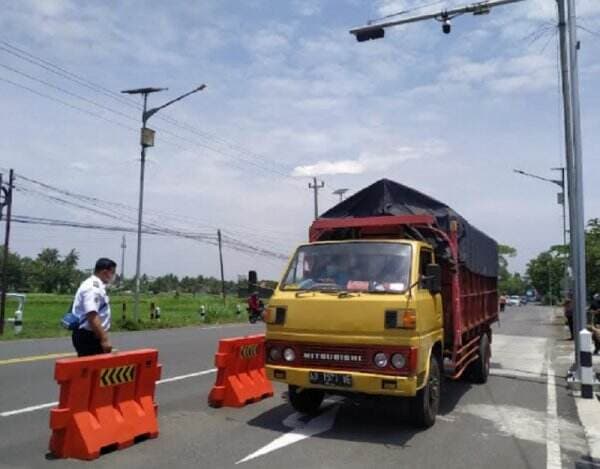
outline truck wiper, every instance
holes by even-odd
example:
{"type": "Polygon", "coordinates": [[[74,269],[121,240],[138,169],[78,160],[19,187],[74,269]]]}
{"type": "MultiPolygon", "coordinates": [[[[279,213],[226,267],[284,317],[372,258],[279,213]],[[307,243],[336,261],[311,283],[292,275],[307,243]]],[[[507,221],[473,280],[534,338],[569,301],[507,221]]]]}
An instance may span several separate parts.
{"type": "MultiPolygon", "coordinates": [[[[345,291],[340,291],[337,296],[339,297],[337,298],[346,298],[358,296],[356,295],[344,290],[345,291]]],[[[360,293],[357,294],[360,295],[360,293]]]]}
{"type": "Polygon", "coordinates": [[[368,290],[364,292],[366,293],[373,294],[401,294],[405,293],[403,291],[385,290],[368,290]]]}
{"type": "Polygon", "coordinates": [[[311,292],[313,297],[315,292],[308,289],[303,289],[295,292],[295,297],[298,298],[302,296],[304,294],[311,294],[311,292]]]}

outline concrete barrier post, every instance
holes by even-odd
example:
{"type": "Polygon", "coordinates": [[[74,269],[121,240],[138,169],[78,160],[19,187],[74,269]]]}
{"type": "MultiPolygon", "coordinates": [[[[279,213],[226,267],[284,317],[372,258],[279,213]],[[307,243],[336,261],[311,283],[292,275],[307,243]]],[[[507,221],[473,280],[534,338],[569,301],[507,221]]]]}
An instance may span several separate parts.
{"type": "Polygon", "coordinates": [[[593,394],[594,376],[592,362],[592,335],[587,329],[583,329],[579,332],[580,342],[580,353],[581,375],[581,398],[593,399],[593,394]]]}

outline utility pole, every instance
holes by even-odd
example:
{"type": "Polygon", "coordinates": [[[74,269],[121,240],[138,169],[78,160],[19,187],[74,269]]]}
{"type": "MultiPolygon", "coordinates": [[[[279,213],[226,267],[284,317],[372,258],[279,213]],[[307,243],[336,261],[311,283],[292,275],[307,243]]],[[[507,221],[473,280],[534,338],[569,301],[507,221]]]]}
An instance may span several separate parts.
{"type": "Polygon", "coordinates": [[[121,284],[123,283],[125,276],[125,253],[127,245],[126,244],[126,237],[123,233],[121,247],[122,252],[121,261],[121,274],[120,278],[121,280],[121,284]]]}
{"type": "MultiPolygon", "coordinates": [[[[575,305],[574,325],[577,331],[575,338],[575,367],[577,374],[575,378],[579,380],[581,368],[579,357],[579,333],[586,320],[586,288],[585,255],[585,228],[583,194],[582,142],[581,134],[579,91],[578,56],[579,43],[577,39],[575,0],[557,0],[559,7],[559,23],[563,98],[565,103],[565,134],[567,154],[566,168],[569,196],[571,262],[573,274],[573,298],[575,305]]],[[[480,2],[435,13],[404,18],[399,20],[367,25],[349,30],[359,42],[384,38],[385,28],[425,20],[433,19],[442,23],[442,31],[447,34],[451,32],[450,20],[459,15],[470,13],[477,15],[490,13],[493,7],[515,3],[524,0],[494,0],[487,2],[480,2]]]]}
{"type": "Polygon", "coordinates": [[[579,358],[579,351],[581,347],[579,339],[579,331],[585,327],[586,322],[587,297],[586,274],[584,206],[583,195],[583,171],[579,87],[578,58],[579,43],[577,39],[576,22],[576,8],[574,0],[567,0],[567,11],[568,17],[567,26],[569,41],[569,69],[572,118],[573,155],[572,168],[567,167],[567,171],[572,173],[571,177],[574,181],[574,198],[570,200],[573,216],[571,220],[571,229],[572,261],[573,267],[575,311],[577,319],[576,344],[576,368],[577,372],[576,379],[579,380],[581,373],[581,364],[579,358]]]}
{"type": "Polygon", "coordinates": [[[313,183],[309,183],[308,185],[309,189],[313,189],[314,193],[314,216],[315,220],[318,219],[318,193],[319,189],[321,189],[325,187],[324,181],[321,181],[320,184],[317,182],[317,178],[313,176],[313,183]]]}
{"type": "MultiPolygon", "coordinates": [[[[572,228],[576,219],[576,208],[574,202],[576,195],[575,179],[573,170],[574,166],[573,125],[572,126],[573,114],[571,96],[571,81],[569,63],[569,39],[567,33],[567,17],[565,0],[557,0],[558,10],[558,20],[560,59],[561,67],[561,88],[563,101],[565,152],[568,196],[569,222],[570,229],[569,237],[570,241],[569,246],[571,271],[574,277],[576,270],[575,266],[576,258],[576,250],[575,246],[576,242],[574,238],[572,228]]],[[[580,346],[578,334],[574,333],[575,353],[574,368],[579,371],[580,363],[579,354],[580,350],[580,346]]],[[[579,315],[575,314],[573,319],[575,332],[580,330],[579,315]]],[[[573,298],[575,295],[573,281],[567,282],[566,289],[571,291],[569,293],[573,298]]]]}
{"type": "Polygon", "coordinates": [[[220,266],[221,282],[221,286],[223,301],[225,304],[226,300],[225,282],[224,275],[224,270],[222,250],[222,240],[221,231],[219,228],[217,232],[218,238],[218,244],[219,252],[220,266]]]}
{"type": "Polygon", "coordinates": [[[6,188],[2,183],[2,179],[0,177],[0,191],[3,198],[0,202],[0,219],[5,206],[7,207],[5,225],[5,237],[3,249],[2,276],[2,288],[0,294],[0,334],[1,336],[4,332],[6,301],[6,296],[8,285],[8,266],[9,246],[12,210],[12,201],[14,182],[14,173],[13,169],[10,169],[9,174],[9,180],[6,188]]]}
{"type": "Polygon", "coordinates": [[[142,223],[143,213],[144,177],[145,172],[146,152],[146,148],[154,146],[154,139],[155,131],[146,126],[148,119],[162,109],[196,92],[203,90],[207,86],[203,84],[195,89],[167,102],[163,105],[147,110],[147,99],[149,94],[167,90],[167,88],[158,88],[150,87],[135,89],[123,90],[122,93],[129,94],[141,94],[143,97],[143,106],[141,136],[140,142],[141,146],[140,188],[139,195],[137,239],[136,269],[135,278],[134,309],[134,320],[139,321],[140,272],[141,260],[142,223]]]}

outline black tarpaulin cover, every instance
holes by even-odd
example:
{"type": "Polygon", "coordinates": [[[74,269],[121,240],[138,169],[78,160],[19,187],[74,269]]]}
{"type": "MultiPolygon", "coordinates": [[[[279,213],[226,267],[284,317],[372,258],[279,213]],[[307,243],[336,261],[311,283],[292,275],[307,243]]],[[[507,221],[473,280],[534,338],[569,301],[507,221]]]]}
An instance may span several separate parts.
{"type": "Polygon", "coordinates": [[[468,269],[475,273],[485,276],[494,277],[498,276],[498,249],[496,241],[471,225],[455,211],[444,204],[422,193],[403,185],[387,179],[381,179],[333,207],[320,216],[320,218],[355,218],[388,215],[420,215],[427,214],[435,217],[439,228],[448,232],[451,220],[457,220],[459,224],[459,247],[460,261],[464,263],[468,269]]]}

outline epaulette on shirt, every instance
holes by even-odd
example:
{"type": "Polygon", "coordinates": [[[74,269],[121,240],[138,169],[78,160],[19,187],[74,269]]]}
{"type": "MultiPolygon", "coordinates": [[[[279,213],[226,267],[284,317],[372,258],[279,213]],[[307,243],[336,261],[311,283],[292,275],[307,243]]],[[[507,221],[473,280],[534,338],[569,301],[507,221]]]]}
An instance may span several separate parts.
{"type": "Polygon", "coordinates": [[[100,288],[100,285],[98,281],[93,281],[93,287],[98,288],[100,288]]]}

